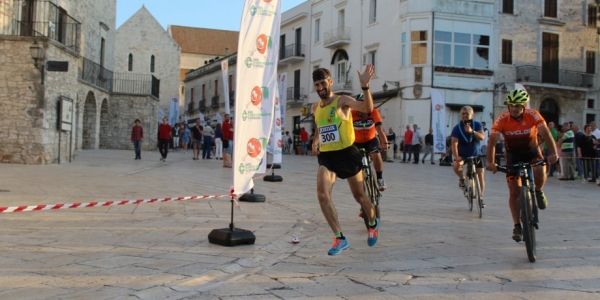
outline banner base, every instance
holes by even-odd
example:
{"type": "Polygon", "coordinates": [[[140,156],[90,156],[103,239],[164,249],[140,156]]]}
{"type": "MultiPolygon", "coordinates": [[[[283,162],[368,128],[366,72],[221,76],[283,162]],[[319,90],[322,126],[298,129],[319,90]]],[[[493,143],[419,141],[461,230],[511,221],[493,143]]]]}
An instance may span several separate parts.
{"type": "Polygon", "coordinates": [[[263,179],[265,180],[263,181],[274,182],[279,182],[283,181],[283,178],[281,176],[277,175],[266,175],[263,179]]]}
{"type": "Polygon", "coordinates": [[[213,244],[217,244],[223,246],[231,247],[239,245],[251,245],[255,243],[256,236],[250,231],[238,228],[234,228],[233,230],[229,228],[222,228],[220,229],[213,229],[208,236],[209,242],[213,244]]]}
{"type": "Polygon", "coordinates": [[[239,201],[250,202],[264,202],[266,201],[266,197],[264,195],[251,193],[248,193],[244,194],[238,198],[239,201]]]}
{"type": "Polygon", "coordinates": [[[281,169],[281,165],[276,163],[274,164],[267,164],[267,169],[281,169]]]}

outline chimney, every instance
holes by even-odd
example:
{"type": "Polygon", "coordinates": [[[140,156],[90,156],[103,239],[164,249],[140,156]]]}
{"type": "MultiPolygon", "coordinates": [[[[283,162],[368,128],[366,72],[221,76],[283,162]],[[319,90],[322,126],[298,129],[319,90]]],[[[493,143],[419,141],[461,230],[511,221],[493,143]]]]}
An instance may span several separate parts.
{"type": "Polygon", "coordinates": [[[225,48],[225,56],[228,56],[229,54],[229,48],[225,48]]]}

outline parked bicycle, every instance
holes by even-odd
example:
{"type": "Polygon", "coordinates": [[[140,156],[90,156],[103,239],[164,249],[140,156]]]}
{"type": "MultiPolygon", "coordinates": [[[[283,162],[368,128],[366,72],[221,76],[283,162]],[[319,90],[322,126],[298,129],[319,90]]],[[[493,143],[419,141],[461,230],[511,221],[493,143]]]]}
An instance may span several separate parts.
{"type": "Polygon", "coordinates": [[[476,166],[479,160],[483,158],[476,156],[472,157],[468,157],[463,159],[465,163],[466,167],[466,180],[465,184],[463,188],[463,192],[468,201],[469,211],[473,211],[473,203],[475,199],[476,201],[475,205],[478,210],[479,217],[482,218],[482,212],[483,202],[481,189],[481,185],[478,175],[477,177],[476,166]]]}
{"type": "Polygon", "coordinates": [[[525,243],[528,258],[530,262],[536,262],[536,237],[535,230],[539,228],[539,222],[537,202],[535,196],[535,189],[533,169],[532,167],[545,164],[546,163],[542,160],[532,164],[528,163],[520,163],[512,165],[502,166],[497,166],[497,170],[504,173],[511,171],[517,170],[521,181],[520,201],[521,207],[520,214],[523,233],[523,239],[525,243]]]}
{"type": "MultiPolygon", "coordinates": [[[[363,167],[363,180],[365,192],[369,198],[373,205],[375,212],[376,218],[381,220],[380,216],[379,201],[382,195],[378,188],[376,179],[373,175],[372,161],[370,154],[364,148],[360,148],[363,157],[362,161],[363,167]]],[[[369,224],[368,215],[361,207],[361,215],[364,221],[366,228],[369,229],[369,224]]]]}

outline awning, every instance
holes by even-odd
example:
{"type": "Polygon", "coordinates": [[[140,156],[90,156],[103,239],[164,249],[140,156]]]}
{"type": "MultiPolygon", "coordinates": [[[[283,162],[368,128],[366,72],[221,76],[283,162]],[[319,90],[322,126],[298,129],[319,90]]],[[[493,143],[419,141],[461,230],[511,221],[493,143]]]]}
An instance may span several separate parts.
{"type": "Polygon", "coordinates": [[[332,57],[331,64],[332,65],[334,65],[336,61],[338,61],[337,57],[339,56],[344,60],[349,60],[349,57],[347,53],[344,49],[337,49],[334,53],[332,57]]]}
{"type": "Polygon", "coordinates": [[[462,107],[466,106],[470,106],[473,108],[474,112],[481,112],[484,110],[484,106],[482,105],[461,104],[450,103],[448,103],[444,104],[452,110],[456,111],[460,111],[462,107]]]}

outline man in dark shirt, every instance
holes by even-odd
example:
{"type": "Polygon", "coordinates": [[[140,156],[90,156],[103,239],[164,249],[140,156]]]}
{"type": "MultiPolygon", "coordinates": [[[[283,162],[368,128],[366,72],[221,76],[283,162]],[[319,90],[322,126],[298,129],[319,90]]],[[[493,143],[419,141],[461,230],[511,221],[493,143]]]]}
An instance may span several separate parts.
{"type": "Polygon", "coordinates": [[[193,141],[192,140],[193,148],[193,153],[194,155],[193,160],[198,160],[200,152],[202,146],[203,134],[203,127],[200,125],[202,120],[198,119],[196,121],[196,125],[193,127],[191,129],[193,141]]]}
{"type": "Polygon", "coordinates": [[[161,156],[160,160],[164,162],[165,162],[167,157],[170,139],[171,139],[172,129],[172,127],[168,124],[168,120],[165,116],[165,118],[163,118],[163,123],[159,125],[159,135],[158,146],[161,156]]]}
{"type": "Polygon", "coordinates": [[[388,143],[390,146],[388,150],[387,151],[387,157],[386,161],[389,162],[393,162],[394,155],[396,151],[397,148],[395,143],[396,137],[396,135],[392,128],[393,127],[389,127],[388,132],[388,134],[386,135],[388,143]]]}
{"type": "Polygon", "coordinates": [[[434,157],[433,146],[433,130],[431,127],[428,134],[425,137],[425,150],[424,155],[422,159],[422,163],[424,164],[425,159],[428,154],[430,154],[430,164],[435,165],[434,160],[433,162],[434,157]]]}

